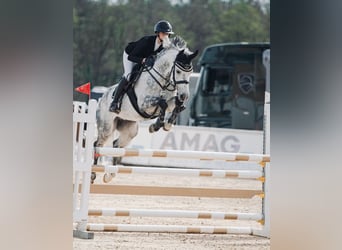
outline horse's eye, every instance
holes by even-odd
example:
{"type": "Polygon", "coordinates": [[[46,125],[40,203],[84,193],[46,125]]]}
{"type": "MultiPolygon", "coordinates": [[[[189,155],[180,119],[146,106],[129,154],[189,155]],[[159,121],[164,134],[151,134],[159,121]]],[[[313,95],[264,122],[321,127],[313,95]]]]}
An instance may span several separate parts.
{"type": "Polygon", "coordinates": [[[180,70],[176,70],[176,73],[179,74],[182,72],[180,70]]]}

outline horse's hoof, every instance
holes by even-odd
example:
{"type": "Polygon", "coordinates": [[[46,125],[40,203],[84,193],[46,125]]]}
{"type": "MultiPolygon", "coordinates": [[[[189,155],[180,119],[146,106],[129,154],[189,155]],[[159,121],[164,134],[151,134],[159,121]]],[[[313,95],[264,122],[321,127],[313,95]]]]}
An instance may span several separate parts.
{"type": "Polygon", "coordinates": [[[155,129],[154,124],[151,124],[149,127],[149,132],[151,133],[155,132],[155,129]]]}
{"type": "Polygon", "coordinates": [[[99,156],[95,155],[94,156],[94,164],[95,166],[98,162],[99,156]]]}
{"type": "Polygon", "coordinates": [[[168,123],[165,123],[163,127],[164,132],[165,131],[169,131],[172,127],[172,124],[168,123]]]}
{"type": "Polygon", "coordinates": [[[96,174],[97,173],[93,172],[91,174],[91,184],[93,184],[95,179],[96,179],[96,174]]]}
{"type": "Polygon", "coordinates": [[[113,172],[113,174],[105,173],[103,177],[103,181],[104,183],[108,183],[112,180],[115,175],[113,172]]]}

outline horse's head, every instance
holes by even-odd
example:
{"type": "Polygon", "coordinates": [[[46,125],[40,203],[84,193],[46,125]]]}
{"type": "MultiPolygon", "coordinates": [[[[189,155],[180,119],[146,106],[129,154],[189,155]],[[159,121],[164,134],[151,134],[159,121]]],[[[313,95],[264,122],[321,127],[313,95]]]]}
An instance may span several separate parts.
{"type": "Polygon", "coordinates": [[[181,37],[177,36],[169,40],[168,37],[163,40],[163,44],[164,50],[158,54],[155,65],[155,69],[153,69],[164,81],[162,87],[162,80],[158,84],[164,89],[171,91],[177,90],[177,94],[180,101],[183,102],[188,99],[189,95],[189,82],[190,76],[193,71],[193,69],[191,61],[195,58],[199,51],[193,53],[188,50],[186,43],[181,37]],[[162,76],[161,72],[165,72],[162,76]]]}
{"type": "Polygon", "coordinates": [[[177,93],[179,100],[183,102],[189,98],[189,81],[191,73],[193,72],[192,61],[198,54],[198,49],[194,53],[190,52],[185,41],[179,36],[176,36],[166,43],[167,49],[172,49],[176,50],[176,55],[174,59],[172,71],[172,81],[174,85],[175,85],[177,89],[177,93]]]}
{"type": "Polygon", "coordinates": [[[173,80],[177,87],[177,92],[179,100],[183,102],[189,98],[189,82],[190,76],[193,71],[192,62],[191,64],[192,59],[196,57],[198,53],[198,49],[193,53],[191,53],[188,49],[186,53],[184,49],[178,53],[176,58],[175,61],[175,68],[173,74],[173,80]]]}

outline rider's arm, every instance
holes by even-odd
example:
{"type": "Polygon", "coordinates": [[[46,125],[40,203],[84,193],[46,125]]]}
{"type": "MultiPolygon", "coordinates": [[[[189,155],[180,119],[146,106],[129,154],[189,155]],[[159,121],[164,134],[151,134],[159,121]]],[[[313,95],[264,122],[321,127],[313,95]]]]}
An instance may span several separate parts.
{"type": "Polygon", "coordinates": [[[129,60],[136,63],[142,64],[146,61],[143,59],[145,59],[152,54],[153,54],[154,47],[156,36],[146,36],[135,42],[134,47],[132,47],[128,54],[128,60],[129,60]]]}
{"type": "Polygon", "coordinates": [[[144,61],[145,58],[141,56],[148,48],[149,43],[148,39],[142,39],[137,42],[135,47],[128,56],[128,60],[132,61],[133,62],[141,64],[145,62],[144,61]]]}

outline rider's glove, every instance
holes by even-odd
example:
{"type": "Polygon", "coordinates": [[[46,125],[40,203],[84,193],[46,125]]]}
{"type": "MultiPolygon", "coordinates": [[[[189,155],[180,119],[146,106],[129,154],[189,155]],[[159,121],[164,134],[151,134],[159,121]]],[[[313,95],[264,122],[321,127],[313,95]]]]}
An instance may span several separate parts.
{"type": "Polygon", "coordinates": [[[144,64],[146,67],[153,67],[154,63],[155,60],[153,56],[150,56],[146,58],[144,64]]]}

